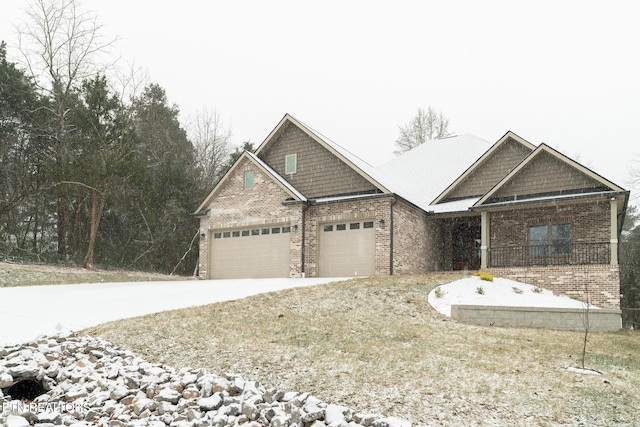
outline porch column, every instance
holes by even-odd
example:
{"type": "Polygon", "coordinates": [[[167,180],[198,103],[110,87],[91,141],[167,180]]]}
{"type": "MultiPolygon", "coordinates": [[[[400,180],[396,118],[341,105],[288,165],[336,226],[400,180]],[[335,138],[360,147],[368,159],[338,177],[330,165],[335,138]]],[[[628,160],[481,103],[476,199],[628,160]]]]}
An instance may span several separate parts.
{"type": "Polygon", "coordinates": [[[617,201],[615,197],[612,197],[610,201],[611,232],[610,243],[610,264],[614,265],[618,265],[618,238],[617,207],[617,201]]]}
{"type": "Polygon", "coordinates": [[[489,213],[486,211],[482,211],[481,214],[481,269],[488,269],[488,251],[490,238],[489,213]]]}

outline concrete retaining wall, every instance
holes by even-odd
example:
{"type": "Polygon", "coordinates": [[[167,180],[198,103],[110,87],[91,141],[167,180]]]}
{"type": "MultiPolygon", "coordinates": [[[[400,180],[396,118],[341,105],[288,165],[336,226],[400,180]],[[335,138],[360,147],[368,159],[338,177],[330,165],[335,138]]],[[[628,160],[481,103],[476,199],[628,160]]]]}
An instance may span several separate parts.
{"type": "MultiPolygon", "coordinates": [[[[455,320],[462,322],[487,326],[516,327],[529,327],[555,329],[584,330],[585,309],[530,307],[491,306],[472,305],[451,305],[451,317],[455,320]]],[[[596,332],[615,332],[622,328],[621,310],[605,309],[591,309],[588,314],[589,318],[590,330],[596,332]]]]}

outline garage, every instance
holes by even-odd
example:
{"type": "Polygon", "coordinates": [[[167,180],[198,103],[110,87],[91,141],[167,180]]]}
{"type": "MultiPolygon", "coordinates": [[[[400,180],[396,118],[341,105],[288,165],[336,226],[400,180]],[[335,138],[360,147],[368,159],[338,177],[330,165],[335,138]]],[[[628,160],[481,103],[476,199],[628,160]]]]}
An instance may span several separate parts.
{"type": "Polygon", "coordinates": [[[319,277],[340,277],[369,276],[375,274],[375,229],[373,220],[359,221],[349,221],[320,224],[319,229],[319,277]]]}
{"type": "Polygon", "coordinates": [[[247,228],[214,230],[211,234],[210,261],[210,279],[258,278],[290,277],[290,227],[276,224],[247,228]]]}

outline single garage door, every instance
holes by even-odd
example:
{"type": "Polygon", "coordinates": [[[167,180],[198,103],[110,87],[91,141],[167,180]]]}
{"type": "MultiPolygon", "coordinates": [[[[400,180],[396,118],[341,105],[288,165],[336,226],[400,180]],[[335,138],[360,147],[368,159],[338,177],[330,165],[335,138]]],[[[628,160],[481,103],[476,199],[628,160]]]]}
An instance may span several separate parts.
{"type": "Polygon", "coordinates": [[[368,220],[366,221],[351,221],[321,224],[319,230],[319,276],[324,277],[337,277],[370,276],[375,274],[375,234],[374,221],[368,220]]]}
{"type": "Polygon", "coordinates": [[[216,279],[251,278],[290,277],[290,227],[279,225],[265,225],[259,227],[236,229],[215,230],[212,234],[210,253],[211,278],[216,279]]]}

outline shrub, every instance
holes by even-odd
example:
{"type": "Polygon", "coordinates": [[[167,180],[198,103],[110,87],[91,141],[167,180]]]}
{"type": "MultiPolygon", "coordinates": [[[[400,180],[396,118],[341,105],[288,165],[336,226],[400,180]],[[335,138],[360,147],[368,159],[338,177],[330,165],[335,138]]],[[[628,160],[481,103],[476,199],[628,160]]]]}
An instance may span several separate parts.
{"type": "Polygon", "coordinates": [[[481,280],[492,282],[494,281],[494,277],[490,274],[485,272],[480,271],[473,274],[474,276],[478,276],[481,280]]]}
{"type": "Polygon", "coordinates": [[[532,290],[532,292],[537,293],[542,293],[543,291],[543,289],[539,287],[534,287],[532,290]]]}
{"type": "Polygon", "coordinates": [[[440,288],[442,287],[437,287],[434,292],[437,299],[438,298],[442,298],[445,294],[446,296],[446,291],[444,291],[440,288]]]}
{"type": "Polygon", "coordinates": [[[484,295],[484,290],[482,286],[478,286],[480,287],[477,287],[476,292],[477,293],[481,295],[484,295]]]}

